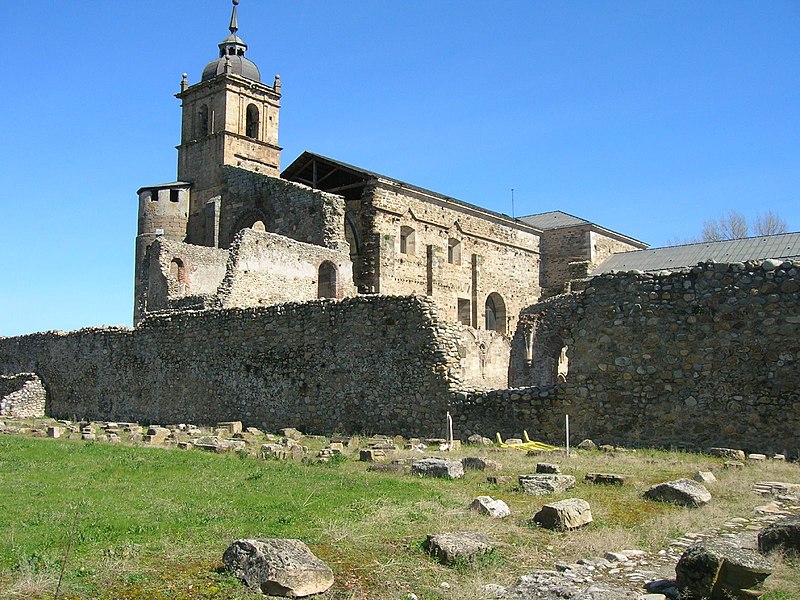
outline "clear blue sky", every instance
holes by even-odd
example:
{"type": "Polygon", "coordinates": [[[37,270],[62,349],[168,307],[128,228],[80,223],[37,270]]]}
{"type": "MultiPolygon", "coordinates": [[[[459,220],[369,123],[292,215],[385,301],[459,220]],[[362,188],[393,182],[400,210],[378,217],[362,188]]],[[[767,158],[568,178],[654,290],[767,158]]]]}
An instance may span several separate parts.
{"type": "MultiPolygon", "coordinates": [[[[517,215],[560,209],[658,246],[699,233],[703,221],[735,208],[749,217],[769,208],[786,218],[791,232],[800,228],[800,1],[649,2],[645,1],[570,2],[446,0],[291,0],[241,0],[238,31],[267,82],[279,72],[283,83],[280,139],[285,167],[306,148],[498,211],[511,213],[510,188],[515,188],[517,215]]],[[[134,245],[138,187],[175,180],[180,108],[175,97],[184,70],[193,84],[227,33],[230,0],[140,0],[136,2],[3,2],[0,116],[0,170],[3,216],[0,226],[0,335],[131,322],[134,245]]]]}

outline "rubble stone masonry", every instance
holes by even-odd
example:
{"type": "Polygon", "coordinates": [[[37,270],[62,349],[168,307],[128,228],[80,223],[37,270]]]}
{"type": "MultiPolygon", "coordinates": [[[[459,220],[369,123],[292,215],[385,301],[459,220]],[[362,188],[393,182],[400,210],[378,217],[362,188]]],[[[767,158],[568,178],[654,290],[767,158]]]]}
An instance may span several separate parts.
{"type": "Polygon", "coordinates": [[[794,456],[800,455],[800,368],[800,263],[767,260],[762,263],[706,264],[673,273],[644,274],[639,271],[595,277],[584,292],[557,297],[524,310],[513,342],[511,382],[523,388],[488,392],[462,391],[454,395],[453,411],[460,434],[502,432],[508,436],[527,429],[532,438],[564,444],[564,415],[569,414],[574,444],[587,437],[603,443],[669,447],[702,448],[721,445],[755,451],[785,451],[794,456]],[[545,384],[554,381],[561,348],[567,347],[568,367],[566,383],[538,386],[545,372],[545,384]],[[525,355],[533,336],[533,352],[525,355]]]}
{"type": "Polygon", "coordinates": [[[148,317],[138,329],[112,328],[40,333],[14,338],[0,338],[0,373],[36,372],[48,393],[49,417],[131,420],[161,424],[187,422],[206,424],[235,419],[271,431],[290,426],[311,432],[395,433],[440,437],[444,432],[449,386],[460,379],[459,349],[460,327],[440,322],[434,302],[422,297],[365,297],[274,305],[262,308],[192,311],[148,317]]]}

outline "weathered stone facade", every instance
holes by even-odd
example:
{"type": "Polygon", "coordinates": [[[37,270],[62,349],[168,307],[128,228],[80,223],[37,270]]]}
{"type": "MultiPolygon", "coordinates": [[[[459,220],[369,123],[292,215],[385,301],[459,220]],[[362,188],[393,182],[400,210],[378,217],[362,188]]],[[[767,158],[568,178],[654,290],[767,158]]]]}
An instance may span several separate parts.
{"type": "Polygon", "coordinates": [[[45,415],[46,407],[46,392],[40,379],[33,373],[20,373],[12,375],[4,376],[0,375],[0,416],[7,416],[21,418],[41,417],[45,415]]]}

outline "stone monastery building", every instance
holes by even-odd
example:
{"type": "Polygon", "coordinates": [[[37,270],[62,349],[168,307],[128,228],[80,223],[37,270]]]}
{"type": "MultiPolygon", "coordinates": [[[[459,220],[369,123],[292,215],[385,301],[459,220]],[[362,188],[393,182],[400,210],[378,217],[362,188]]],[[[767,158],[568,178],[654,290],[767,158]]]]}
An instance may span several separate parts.
{"type": "Polygon", "coordinates": [[[512,334],[519,311],[545,297],[564,292],[572,279],[583,277],[614,252],[645,249],[643,242],[558,211],[514,218],[320,155],[305,152],[281,172],[281,149],[278,135],[282,80],[276,75],[271,84],[263,82],[258,68],[246,55],[248,47],[238,35],[237,0],[235,0],[228,35],[219,45],[219,56],[204,68],[200,82],[190,85],[185,74],[178,95],[182,105],[182,126],[178,157],[178,182],[140,188],[135,285],[135,324],[150,313],[186,308],[247,307],[328,297],[339,298],[360,294],[423,295],[433,298],[444,320],[461,322],[474,337],[512,334]]]}
{"type": "Polygon", "coordinates": [[[514,218],[307,151],[281,172],[278,137],[281,85],[278,76],[267,86],[239,36],[235,0],[229,34],[197,84],[181,83],[182,126],[176,182],[139,189],[139,221],[136,245],[135,328],[108,327],[0,338],[0,413],[158,423],[212,423],[235,420],[270,431],[289,426],[320,433],[389,433],[417,437],[442,436],[448,416],[457,438],[494,433],[560,443],[567,414],[573,439],[590,438],[619,445],[691,448],[730,447],[800,457],[800,232],[647,250],[639,241],[559,211],[514,218]]]}

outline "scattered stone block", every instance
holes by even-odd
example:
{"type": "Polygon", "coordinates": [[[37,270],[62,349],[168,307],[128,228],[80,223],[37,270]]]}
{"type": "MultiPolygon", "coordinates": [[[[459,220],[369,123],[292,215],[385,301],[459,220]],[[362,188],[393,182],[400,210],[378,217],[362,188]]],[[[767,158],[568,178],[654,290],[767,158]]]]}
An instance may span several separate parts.
{"type": "Polygon", "coordinates": [[[604,556],[605,559],[611,562],[625,562],[628,560],[628,556],[625,554],[617,552],[607,552],[604,556]]]}
{"type": "Polygon", "coordinates": [[[629,478],[627,475],[604,473],[587,473],[585,476],[584,481],[588,483],[608,485],[624,485],[629,478]]]}
{"type": "Polygon", "coordinates": [[[528,495],[546,495],[563,492],[575,487],[576,483],[575,477],[569,475],[549,474],[530,474],[526,475],[521,475],[518,480],[523,492],[528,495]]]}
{"type": "Polygon", "coordinates": [[[654,485],[645,492],[644,497],[651,500],[665,502],[671,502],[682,506],[693,507],[698,507],[703,506],[709,503],[711,499],[711,494],[704,486],[697,482],[689,479],[682,479],[654,485]]]}
{"type": "Polygon", "coordinates": [[[559,465],[551,463],[537,463],[536,468],[536,474],[561,474],[561,470],[559,465]]]}
{"type": "Polygon", "coordinates": [[[721,540],[706,540],[693,545],[684,552],[676,566],[677,586],[681,594],[687,595],[692,598],[706,598],[710,600],[719,600],[757,598],[762,594],[755,590],[772,572],[772,565],[762,556],[752,550],[740,548],[721,540]]]}
{"type": "Polygon", "coordinates": [[[412,462],[412,473],[424,476],[449,479],[457,479],[464,477],[464,468],[461,461],[432,458],[428,458],[412,462]]]}
{"type": "Polygon", "coordinates": [[[532,521],[545,528],[562,531],[579,528],[592,522],[592,517],[589,503],[582,499],[574,498],[560,501],[544,505],[540,511],[533,517],[532,521]]]}
{"type": "Polygon", "coordinates": [[[368,471],[375,472],[402,474],[410,473],[411,469],[409,465],[394,463],[372,463],[367,469],[368,471]]]}
{"type": "Polygon", "coordinates": [[[328,446],[329,449],[336,454],[340,454],[344,452],[344,446],[342,443],[338,442],[331,442],[328,446]]]}
{"type": "Polygon", "coordinates": [[[499,463],[493,460],[481,457],[465,457],[460,460],[465,470],[492,471],[500,471],[502,467],[499,463]]]}
{"type": "Polygon", "coordinates": [[[299,430],[292,428],[284,428],[279,430],[279,433],[284,437],[292,439],[296,441],[301,440],[304,436],[299,430]]]}
{"type": "Polygon", "coordinates": [[[746,457],[744,451],[736,449],[724,448],[710,448],[709,453],[711,455],[738,461],[744,461],[746,457]]]}
{"type": "Polygon", "coordinates": [[[226,439],[216,436],[206,436],[192,440],[193,445],[199,449],[219,453],[235,450],[243,450],[246,446],[245,442],[240,440],[226,439]]]}
{"type": "Polygon", "coordinates": [[[577,445],[578,450],[579,449],[588,451],[597,449],[597,445],[590,439],[585,439],[577,445]]]}
{"type": "Polygon", "coordinates": [[[285,447],[279,444],[263,444],[260,448],[261,457],[265,459],[271,459],[286,460],[288,457],[288,453],[285,447]]]}
{"type": "Polygon", "coordinates": [[[508,438],[510,439],[505,440],[505,444],[508,445],[521,445],[525,442],[520,438],[508,438]]]}
{"type": "Polygon", "coordinates": [[[170,430],[159,426],[150,426],[147,431],[146,435],[142,439],[143,442],[151,444],[160,444],[164,442],[170,434],[170,430]]]}
{"type": "Polygon", "coordinates": [[[94,433],[84,433],[81,435],[81,439],[85,441],[96,441],[97,437],[94,433]]]}
{"type": "Polygon", "coordinates": [[[64,432],[64,428],[59,426],[49,426],[47,429],[47,433],[48,437],[53,438],[60,438],[64,432]]]}
{"type": "Polygon", "coordinates": [[[693,477],[694,480],[700,483],[712,483],[717,481],[717,480],[713,473],[709,471],[697,471],[693,477]]]}
{"type": "Polygon", "coordinates": [[[260,590],[265,595],[288,597],[303,597],[324,592],[332,586],[334,581],[332,570],[322,561],[314,555],[302,541],[294,539],[242,539],[234,542],[224,553],[223,562],[230,572],[252,589],[260,590]]]}
{"type": "Polygon", "coordinates": [[[260,429],[253,427],[248,427],[244,430],[248,433],[253,436],[257,436],[259,437],[264,435],[262,431],[260,429]]]}
{"type": "Polygon", "coordinates": [[[727,461],[723,463],[723,468],[727,470],[739,470],[744,469],[745,465],[743,462],[735,461],[727,461]]]}
{"type": "Polygon", "coordinates": [[[767,526],[758,533],[758,547],[760,552],[767,553],[774,551],[778,551],[796,556],[800,556],[800,515],[792,515],[767,526]]]}
{"type": "Polygon", "coordinates": [[[514,482],[514,476],[490,476],[486,478],[487,483],[494,485],[506,485],[510,484],[514,482]]]}
{"type": "Polygon", "coordinates": [[[599,446],[598,445],[598,449],[603,452],[609,453],[613,452],[616,448],[612,445],[608,444],[604,444],[599,446]]]}
{"type": "Polygon", "coordinates": [[[359,455],[359,460],[363,462],[381,462],[387,459],[386,451],[379,449],[369,448],[367,449],[361,449],[359,455]]]}
{"type": "Polygon", "coordinates": [[[766,455],[758,453],[752,453],[747,456],[748,461],[753,462],[765,462],[767,459],[766,455]]]}
{"type": "Polygon", "coordinates": [[[471,445],[486,446],[493,446],[493,441],[489,438],[484,437],[478,434],[475,434],[468,437],[467,443],[471,445]]]}
{"type": "Polygon", "coordinates": [[[489,516],[493,518],[501,519],[510,516],[511,512],[507,504],[503,501],[498,499],[496,500],[488,496],[478,496],[470,503],[470,509],[489,516]]]}
{"type": "Polygon", "coordinates": [[[494,549],[492,542],[484,533],[463,531],[437,534],[429,534],[423,546],[428,552],[444,564],[452,564],[457,561],[473,559],[483,554],[491,553],[494,549]]]}
{"type": "Polygon", "coordinates": [[[784,461],[787,459],[786,458],[784,454],[775,454],[772,458],[773,460],[780,461],[784,461]]]}

